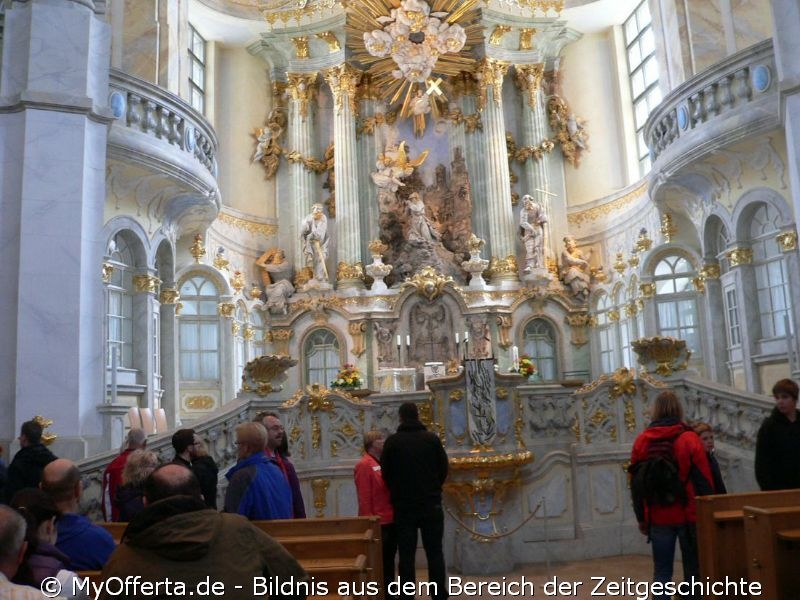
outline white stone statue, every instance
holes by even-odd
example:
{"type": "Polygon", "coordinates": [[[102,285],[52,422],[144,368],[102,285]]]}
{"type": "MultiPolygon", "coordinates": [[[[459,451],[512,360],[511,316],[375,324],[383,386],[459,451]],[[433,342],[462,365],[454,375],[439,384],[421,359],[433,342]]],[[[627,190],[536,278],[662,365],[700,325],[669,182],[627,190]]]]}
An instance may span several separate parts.
{"type": "Polygon", "coordinates": [[[408,242],[424,242],[429,243],[438,242],[441,236],[425,213],[426,209],[424,202],[418,192],[412,192],[408,199],[407,206],[410,214],[407,238],[408,242]]]}
{"type": "Polygon", "coordinates": [[[522,200],[523,206],[520,213],[520,225],[522,232],[522,239],[526,253],[524,273],[530,273],[533,269],[544,268],[544,227],[548,220],[543,208],[532,196],[526,194],[522,200]]]}
{"type": "Polygon", "coordinates": [[[328,252],[327,218],[324,214],[322,205],[317,203],[312,206],[312,212],[304,218],[301,227],[301,238],[303,242],[303,250],[306,266],[312,268],[313,278],[319,282],[328,282],[329,278],[326,263],[328,252]]]}
{"type": "Polygon", "coordinates": [[[573,236],[569,235],[563,238],[565,247],[561,255],[561,259],[562,277],[565,285],[569,287],[573,294],[577,297],[585,298],[589,294],[590,272],[588,262],[578,248],[573,236]]]}
{"type": "Polygon", "coordinates": [[[256,265],[261,269],[261,276],[267,298],[266,307],[270,312],[287,314],[288,309],[288,299],[294,293],[295,289],[291,281],[291,264],[286,260],[284,250],[277,248],[272,248],[263,253],[256,261],[256,265]]]}

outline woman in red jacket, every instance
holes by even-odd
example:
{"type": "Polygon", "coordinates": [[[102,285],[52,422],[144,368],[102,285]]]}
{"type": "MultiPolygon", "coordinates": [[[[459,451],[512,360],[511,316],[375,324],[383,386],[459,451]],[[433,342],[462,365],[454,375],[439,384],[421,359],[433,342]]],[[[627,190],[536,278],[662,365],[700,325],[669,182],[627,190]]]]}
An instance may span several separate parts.
{"type": "MultiPolygon", "coordinates": [[[[633,445],[631,460],[631,473],[656,457],[655,450],[671,452],[677,467],[679,482],[684,486],[671,502],[648,500],[635,507],[640,530],[651,541],[654,566],[654,581],[664,583],[672,581],[675,546],[676,540],[680,544],[685,581],[691,583],[692,577],[699,578],[699,565],[697,549],[695,496],[706,493],[712,493],[712,477],[704,446],[695,432],[683,422],[683,407],[673,391],[663,391],[656,398],[650,413],[652,421],[648,428],[637,437],[633,445]]],[[[669,599],[669,594],[659,595],[653,594],[654,600],[669,599]]],[[[689,594],[689,598],[700,597],[689,594]]]]}
{"type": "Polygon", "coordinates": [[[394,513],[390,498],[390,492],[382,477],[380,459],[385,439],[384,433],[377,430],[371,430],[364,435],[364,445],[365,453],[354,469],[354,475],[359,507],[358,516],[380,516],[382,545],[382,554],[384,585],[386,591],[385,598],[390,598],[387,587],[394,578],[395,572],[395,556],[397,552],[397,541],[394,522],[394,513]]]}

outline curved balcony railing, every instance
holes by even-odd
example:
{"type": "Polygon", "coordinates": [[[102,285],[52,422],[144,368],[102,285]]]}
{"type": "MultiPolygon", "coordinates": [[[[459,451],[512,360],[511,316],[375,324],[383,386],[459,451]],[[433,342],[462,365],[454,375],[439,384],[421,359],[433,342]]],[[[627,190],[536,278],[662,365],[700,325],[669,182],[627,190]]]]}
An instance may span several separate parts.
{"type": "Polygon", "coordinates": [[[644,134],[654,165],[660,171],[670,171],[713,150],[724,139],[726,144],[747,134],[778,125],[780,119],[778,90],[772,40],[766,40],[733,55],[672,91],[650,115],[644,129],[644,134]]]}
{"type": "MultiPolygon", "coordinates": [[[[176,149],[185,154],[183,158],[195,158],[216,180],[218,143],[213,129],[204,116],[178,97],[155,85],[118,70],[111,69],[109,103],[116,118],[115,125],[148,137],[146,145],[157,148],[162,144],[167,146],[164,150],[173,154],[176,149]]],[[[127,146],[124,139],[112,137],[112,143],[127,146]]],[[[134,146],[141,148],[142,144],[132,140],[134,146]]]]}

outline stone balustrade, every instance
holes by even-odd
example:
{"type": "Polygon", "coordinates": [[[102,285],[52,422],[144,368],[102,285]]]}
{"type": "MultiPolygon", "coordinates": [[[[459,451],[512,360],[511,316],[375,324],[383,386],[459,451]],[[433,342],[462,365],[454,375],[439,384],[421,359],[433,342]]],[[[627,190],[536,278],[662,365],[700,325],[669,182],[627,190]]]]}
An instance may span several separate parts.
{"type": "Polygon", "coordinates": [[[779,124],[779,100],[775,59],[771,40],[766,40],[731,56],[694,78],[674,89],[650,115],[644,129],[644,134],[654,165],[654,171],[669,175],[678,168],[710,152],[723,143],[730,145],[731,141],[779,124]]]}

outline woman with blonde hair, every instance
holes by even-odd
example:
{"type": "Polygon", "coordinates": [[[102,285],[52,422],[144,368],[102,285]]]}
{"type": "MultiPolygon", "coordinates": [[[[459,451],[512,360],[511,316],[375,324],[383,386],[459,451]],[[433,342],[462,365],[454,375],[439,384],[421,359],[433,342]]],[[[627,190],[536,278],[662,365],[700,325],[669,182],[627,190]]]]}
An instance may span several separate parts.
{"type": "MultiPolygon", "coordinates": [[[[665,389],[655,398],[650,415],[653,422],[634,440],[629,471],[632,475],[631,490],[640,531],[651,541],[654,567],[654,581],[664,583],[672,581],[676,540],[681,548],[684,581],[691,583],[693,578],[700,578],[697,548],[695,496],[712,492],[712,478],[705,450],[698,436],[683,420],[684,413],[682,404],[674,392],[665,389]]],[[[669,595],[657,595],[654,600],[668,599],[669,595]]]]}
{"type": "Polygon", "coordinates": [[[142,501],[144,481],[159,464],[158,457],[154,452],[140,449],[132,452],[125,465],[122,476],[122,485],[117,488],[115,501],[119,510],[119,517],[121,522],[128,522],[143,510],[144,506],[142,501]]]}

